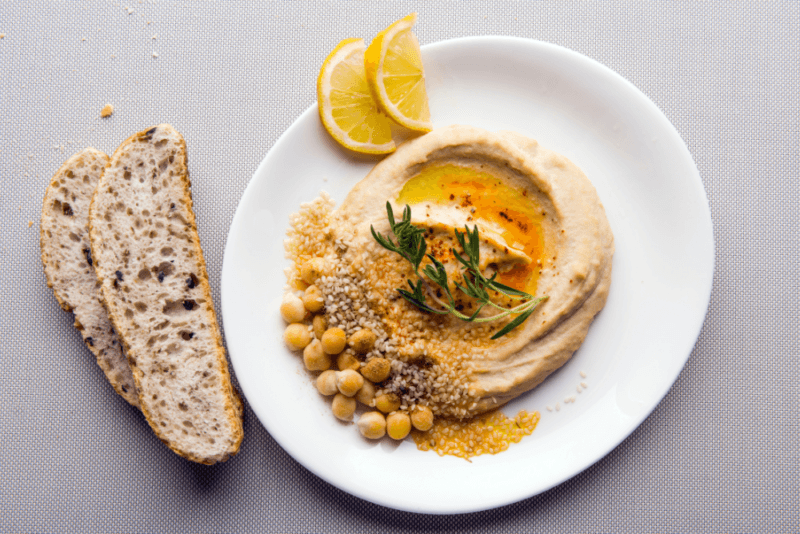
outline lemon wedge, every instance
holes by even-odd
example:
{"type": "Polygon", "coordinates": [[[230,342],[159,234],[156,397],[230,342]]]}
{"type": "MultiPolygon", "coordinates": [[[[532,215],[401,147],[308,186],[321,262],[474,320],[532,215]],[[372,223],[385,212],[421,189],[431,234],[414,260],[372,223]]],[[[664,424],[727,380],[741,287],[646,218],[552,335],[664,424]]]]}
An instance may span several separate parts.
{"type": "Polygon", "coordinates": [[[421,55],[418,40],[411,30],[417,20],[417,14],[414,13],[395,22],[376,36],[367,49],[365,55],[365,64],[368,83],[373,95],[379,106],[389,117],[402,126],[415,131],[426,132],[432,130],[421,55]]]}
{"type": "Polygon", "coordinates": [[[396,147],[391,135],[390,121],[379,110],[372,96],[366,79],[364,62],[365,44],[363,39],[351,38],[341,41],[324,61],[317,82],[317,90],[319,113],[323,125],[330,135],[343,146],[357,152],[371,154],[386,154],[394,151],[396,147]]]}

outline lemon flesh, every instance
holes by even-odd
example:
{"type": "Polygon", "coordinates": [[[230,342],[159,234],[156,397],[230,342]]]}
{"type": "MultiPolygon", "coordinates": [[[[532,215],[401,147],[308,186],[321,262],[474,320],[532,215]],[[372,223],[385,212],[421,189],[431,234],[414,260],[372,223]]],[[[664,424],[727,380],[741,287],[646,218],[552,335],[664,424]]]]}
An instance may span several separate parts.
{"type": "Polygon", "coordinates": [[[390,120],[382,114],[372,96],[366,77],[364,62],[365,44],[362,39],[352,38],[341,41],[323,63],[317,83],[319,113],[323,125],[330,135],[343,146],[354,151],[371,154],[386,154],[394,151],[396,146],[391,136],[390,120]]]}
{"type": "Polygon", "coordinates": [[[432,129],[421,54],[419,44],[416,37],[411,30],[418,16],[414,13],[397,21],[378,34],[367,49],[365,55],[365,67],[370,90],[382,111],[400,125],[415,131],[427,132],[432,129]]]}

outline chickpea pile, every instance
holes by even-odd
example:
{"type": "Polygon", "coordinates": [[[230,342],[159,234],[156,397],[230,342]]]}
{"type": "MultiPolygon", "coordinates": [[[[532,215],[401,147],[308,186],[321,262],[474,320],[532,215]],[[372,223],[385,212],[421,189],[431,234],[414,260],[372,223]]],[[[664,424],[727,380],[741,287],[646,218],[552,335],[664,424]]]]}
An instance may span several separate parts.
{"type": "Polygon", "coordinates": [[[408,436],[412,427],[427,432],[433,425],[433,414],[429,407],[419,406],[410,413],[400,411],[401,401],[395,394],[383,394],[377,397],[375,384],[387,380],[391,371],[391,362],[385,358],[373,358],[363,365],[353,353],[362,357],[373,349],[377,339],[375,333],[367,328],[362,328],[348,337],[343,329],[334,327],[329,328],[324,313],[324,300],[321,290],[314,284],[322,274],[325,266],[322,258],[314,258],[303,265],[300,270],[301,279],[308,285],[300,298],[292,292],[286,293],[280,307],[281,316],[288,325],[284,332],[284,342],[290,350],[302,353],[305,366],[309,371],[320,372],[316,380],[316,386],[319,393],[332,398],[331,405],[334,416],[343,421],[352,421],[358,402],[372,409],[362,413],[356,423],[361,434],[367,439],[379,439],[388,434],[392,439],[401,440],[408,436]],[[331,369],[335,360],[338,371],[331,369]],[[353,350],[345,352],[347,347],[353,350]]]}

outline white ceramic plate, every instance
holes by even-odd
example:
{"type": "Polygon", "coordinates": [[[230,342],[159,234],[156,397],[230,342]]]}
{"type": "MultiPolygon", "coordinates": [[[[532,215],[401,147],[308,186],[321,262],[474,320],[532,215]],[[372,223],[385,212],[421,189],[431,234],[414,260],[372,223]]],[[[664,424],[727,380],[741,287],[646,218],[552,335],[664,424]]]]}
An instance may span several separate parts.
{"type": "Polygon", "coordinates": [[[285,282],[283,241],[290,213],[325,189],[338,203],[375,163],[349,154],[328,139],[313,105],[282,135],[260,165],[242,197],[229,232],[222,274],[222,311],[229,352],[237,378],[255,414],[278,443],[300,463],[331,484],[368,501],[407,511],[442,514],[478,511],[511,503],[547,490],[591,466],[626,438],[652,412],[676,379],[698,338],[711,293],[714,251],[710,212],[699,174],[681,138],[659,109],[623,77],[583,55],[551,44],[509,37],[476,37],[442,42],[422,47],[434,127],[457,123],[519,132],[564,155],[581,167],[598,190],[615,236],[613,280],[607,305],[594,322],[583,346],[566,365],[536,389],[512,402],[504,411],[511,416],[521,409],[541,411],[541,420],[535,432],[501,454],[477,457],[471,462],[417,450],[410,439],[397,445],[387,438],[376,443],[363,440],[354,426],[338,423],[303,368],[302,359],[285,348],[280,338],[284,327],[278,312],[285,282]],[[578,395],[575,388],[583,379],[589,387],[578,395]],[[565,404],[563,399],[574,394],[577,402],[565,404]],[[561,411],[546,411],[558,403],[561,411]]]}

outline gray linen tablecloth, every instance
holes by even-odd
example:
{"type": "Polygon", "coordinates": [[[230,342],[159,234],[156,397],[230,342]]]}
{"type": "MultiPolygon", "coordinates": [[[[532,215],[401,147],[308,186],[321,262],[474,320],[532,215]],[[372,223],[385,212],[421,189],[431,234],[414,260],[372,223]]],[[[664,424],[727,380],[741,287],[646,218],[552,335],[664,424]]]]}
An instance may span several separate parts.
{"type": "Polygon", "coordinates": [[[800,206],[800,1],[757,2],[609,1],[374,2],[125,0],[121,2],[8,0],[0,1],[0,296],[0,532],[344,532],[800,532],[800,449],[799,396],[800,206]],[[232,461],[211,468],[185,462],[154,439],[143,417],[115,395],[46,285],[39,258],[38,231],[42,195],[52,174],[68,156],[88,145],[110,152],[132,132],[168,121],[186,136],[200,233],[218,309],[220,273],[227,231],[241,195],[254,170],[278,137],[315,99],[315,79],[323,58],[342,37],[372,36],[390,22],[413,11],[421,13],[417,33],[422,44],[469,35],[513,35],[552,42],[585,54],[620,73],[653,100],[673,123],[693,155],[710,201],[716,245],[714,288],[706,320],[696,346],[673,388],[642,426],[596,465],[544,494],[496,510],[459,516],[426,516],[394,511],[355,498],[314,477],[278,446],[248,408],[243,449],[232,461]],[[106,102],[117,108],[110,120],[98,117],[106,102]]]}

